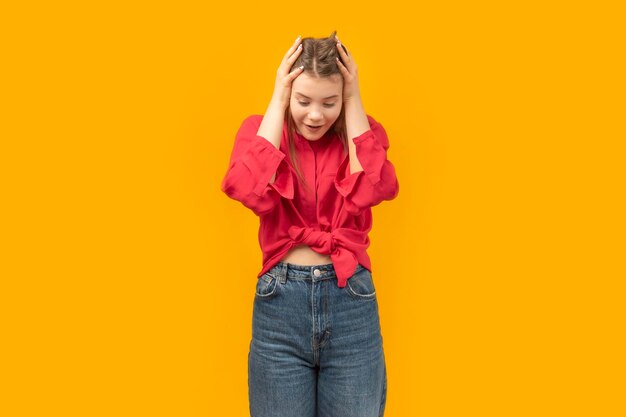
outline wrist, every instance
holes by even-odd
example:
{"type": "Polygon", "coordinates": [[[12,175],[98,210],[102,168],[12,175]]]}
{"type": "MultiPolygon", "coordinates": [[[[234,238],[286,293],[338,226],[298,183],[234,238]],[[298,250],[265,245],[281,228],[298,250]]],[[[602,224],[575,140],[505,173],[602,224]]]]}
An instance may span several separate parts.
{"type": "Polygon", "coordinates": [[[345,97],[344,97],[343,101],[345,102],[343,103],[357,103],[361,101],[360,93],[359,95],[358,93],[353,95],[345,97]]]}
{"type": "Polygon", "coordinates": [[[346,110],[361,109],[363,108],[363,104],[361,100],[360,96],[353,96],[345,99],[344,100],[344,108],[345,106],[346,110]]]}
{"type": "Polygon", "coordinates": [[[278,97],[273,96],[270,102],[269,107],[278,111],[279,110],[283,112],[285,111],[288,106],[288,101],[284,101],[284,100],[278,97]]]}

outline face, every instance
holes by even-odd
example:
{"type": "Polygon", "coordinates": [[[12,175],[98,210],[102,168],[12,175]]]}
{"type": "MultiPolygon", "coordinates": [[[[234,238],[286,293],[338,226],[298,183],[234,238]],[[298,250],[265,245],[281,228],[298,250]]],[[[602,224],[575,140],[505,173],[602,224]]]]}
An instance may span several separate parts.
{"type": "Polygon", "coordinates": [[[318,140],[330,129],[339,116],[342,108],[342,100],[343,78],[339,75],[330,77],[318,78],[311,77],[305,73],[301,73],[292,83],[290,103],[290,111],[295,123],[296,129],[305,139],[313,141],[318,140]]]}

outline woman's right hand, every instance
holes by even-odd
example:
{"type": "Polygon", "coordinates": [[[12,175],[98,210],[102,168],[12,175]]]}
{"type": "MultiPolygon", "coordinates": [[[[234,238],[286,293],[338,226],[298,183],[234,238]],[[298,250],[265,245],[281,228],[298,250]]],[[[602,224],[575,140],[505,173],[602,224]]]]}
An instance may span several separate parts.
{"type": "Polygon", "coordinates": [[[295,42],[289,49],[283,58],[281,63],[277,71],[276,81],[273,95],[273,99],[282,106],[283,109],[286,109],[290,100],[292,83],[295,78],[302,73],[303,69],[302,67],[295,68],[293,71],[289,72],[294,62],[298,57],[302,50],[300,35],[295,42]]]}

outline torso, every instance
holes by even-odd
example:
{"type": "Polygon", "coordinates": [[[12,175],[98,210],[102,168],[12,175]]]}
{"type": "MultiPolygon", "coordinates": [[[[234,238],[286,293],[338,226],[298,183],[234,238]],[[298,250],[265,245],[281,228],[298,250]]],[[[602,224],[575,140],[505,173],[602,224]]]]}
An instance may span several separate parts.
{"type": "Polygon", "coordinates": [[[315,252],[307,245],[298,245],[291,248],[281,260],[281,262],[302,265],[316,265],[332,263],[330,255],[325,255],[315,252]]]}
{"type": "MultiPolygon", "coordinates": [[[[314,251],[307,245],[301,244],[291,248],[280,261],[282,262],[300,265],[310,265],[333,264],[330,255],[324,255],[314,251]]],[[[308,142],[315,153],[317,153],[321,144],[328,144],[332,137],[325,134],[321,139],[314,141],[310,141],[308,142]]],[[[299,137],[306,141],[301,135],[299,137]]]]}

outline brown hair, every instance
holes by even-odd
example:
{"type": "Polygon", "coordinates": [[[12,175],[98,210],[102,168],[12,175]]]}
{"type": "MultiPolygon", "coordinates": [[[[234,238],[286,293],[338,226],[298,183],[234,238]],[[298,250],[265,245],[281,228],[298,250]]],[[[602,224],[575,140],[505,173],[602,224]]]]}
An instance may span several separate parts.
{"type": "MultiPolygon", "coordinates": [[[[290,69],[290,72],[300,66],[304,66],[303,71],[309,76],[316,78],[324,78],[337,75],[343,77],[336,61],[336,57],[341,58],[337,50],[336,45],[337,41],[335,37],[337,31],[333,31],[329,37],[315,39],[317,38],[307,37],[301,39],[302,51],[290,69]]],[[[291,115],[289,103],[285,111],[285,119],[287,122],[288,144],[290,157],[296,172],[301,181],[307,189],[311,189],[302,175],[297,161],[297,157],[294,140],[294,135],[296,134],[295,123],[291,115]]],[[[342,142],[345,151],[348,152],[347,135],[345,119],[345,108],[342,103],[342,109],[337,119],[330,130],[334,131],[338,136],[342,142]]],[[[347,50],[343,44],[341,46],[347,53],[347,50]]]]}

